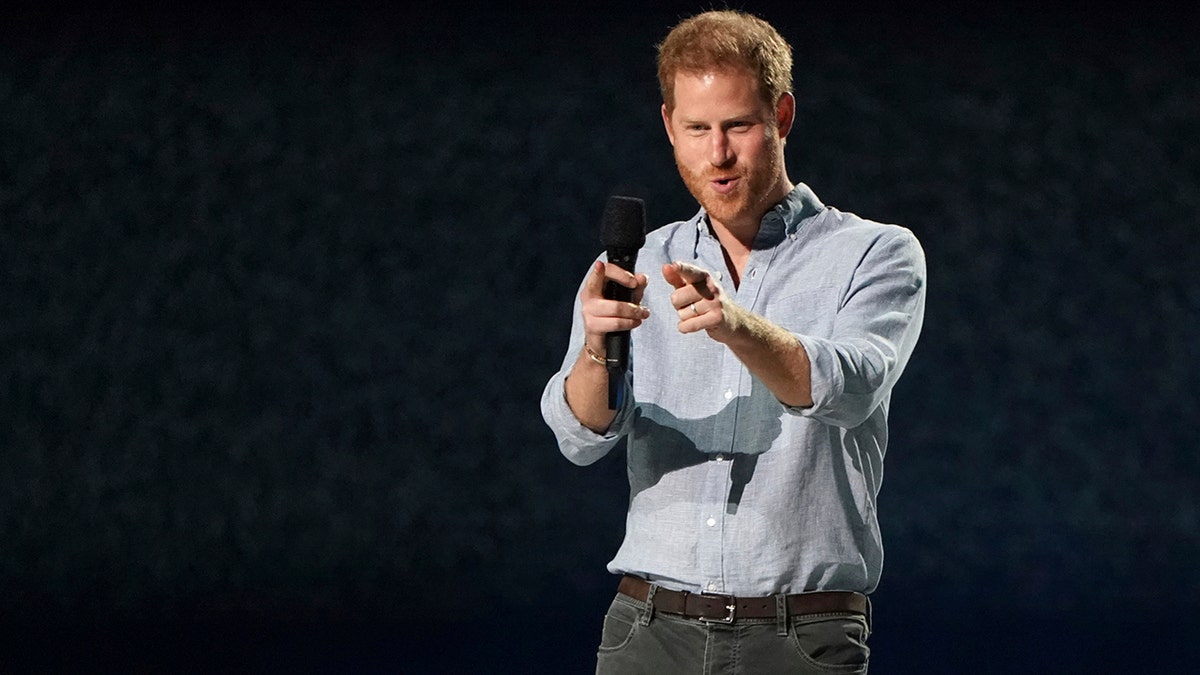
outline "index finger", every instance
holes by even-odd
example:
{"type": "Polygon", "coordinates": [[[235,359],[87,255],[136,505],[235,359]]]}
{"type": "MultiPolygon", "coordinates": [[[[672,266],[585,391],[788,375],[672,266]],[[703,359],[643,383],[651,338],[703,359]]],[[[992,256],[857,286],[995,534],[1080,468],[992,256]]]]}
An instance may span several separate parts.
{"type": "Polygon", "coordinates": [[[686,282],[693,284],[705,282],[709,275],[707,271],[700,267],[681,261],[675,261],[675,265],[681,276],[686,282]]]}
{"type": "Polygon", "coordinates": [[[710,274],[706,269],[681,261],[676,261],[675,266],[682,280],[691,285],[706,299],[710,299],[715,296],[709,284],[710,274]]]}

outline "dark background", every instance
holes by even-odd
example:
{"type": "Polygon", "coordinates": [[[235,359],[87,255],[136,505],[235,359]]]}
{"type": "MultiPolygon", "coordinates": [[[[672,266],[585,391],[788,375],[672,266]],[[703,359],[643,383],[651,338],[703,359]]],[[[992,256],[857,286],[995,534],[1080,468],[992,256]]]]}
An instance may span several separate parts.
{"type": "MultiPolygon", "coordinates": [[[[621,453],[583,469],[562,459],[537,410],[542,386],[562,359],[576,284],[599,249],[597,220],[609,193],[645,196],[652,228],[696,210],[679,180],[659,121],[653,46],[677,19],[704,5],[620,3],[544,11],[522,6],[336,7],[295,3],[262,7],[10,9],[0,48],[0,670],[110,668],[139,672],[232,669],[386,672],[590,672],[602,615],[616,583],[603,569],[620,541],[627,490],[621,453]]],[[[795,45],[799,122],[786,150],[790,173],[833,206],[912,228],[928,254],[929,294],[924,336],[893,398],[892,432],[880,509],[888,560],[876,602],[873,673],[1162,672],[1195,662],[1200,544],[1200,276],[1200,50],[1193,34],[1197,11],[1162,4],[1116,12],[1095,6],[1006,5],[981,12],[944,5],[748,3],[795,45]]]]}

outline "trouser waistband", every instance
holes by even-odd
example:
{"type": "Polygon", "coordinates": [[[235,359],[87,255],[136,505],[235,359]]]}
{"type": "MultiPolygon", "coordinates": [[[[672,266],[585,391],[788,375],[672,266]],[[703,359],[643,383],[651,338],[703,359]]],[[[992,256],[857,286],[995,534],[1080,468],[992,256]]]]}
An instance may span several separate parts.
{"type": "MultiPolygon", "coordinates": [[[[864,594],[851,591],[828,591],[761,597],[743,597],[705,593],[699,594],[669,590],[655,586],[652,598],[653,610],[708,622],[732,623],[739,618],[777,618],[783,609],[788,616],[846,612],[869,616],[869,601],[864,594]]],[[[651,583],[633,575],[625,575],[619,583],[618,592],[631,598],[644,602],[651,596],[651,583]]]]}

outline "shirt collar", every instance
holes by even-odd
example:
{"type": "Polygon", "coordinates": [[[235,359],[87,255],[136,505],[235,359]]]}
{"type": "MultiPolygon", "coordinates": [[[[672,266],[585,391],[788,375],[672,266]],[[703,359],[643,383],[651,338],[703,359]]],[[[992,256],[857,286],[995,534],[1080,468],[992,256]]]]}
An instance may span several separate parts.
{"type": "MultiPolygon", "coordinates": [[[[763,216],[753,247],[757,249],[771,248],[781,242],[785,236],[794,236],[806,220],[822,212],[825,208],[812,190],[805,184],[799,182],[780,202],[776,204],[763,216]]],[[[697,246],[701,237],[711,236],[706,210],[702,207],[693,219],[697,234],[697,246]]]]}

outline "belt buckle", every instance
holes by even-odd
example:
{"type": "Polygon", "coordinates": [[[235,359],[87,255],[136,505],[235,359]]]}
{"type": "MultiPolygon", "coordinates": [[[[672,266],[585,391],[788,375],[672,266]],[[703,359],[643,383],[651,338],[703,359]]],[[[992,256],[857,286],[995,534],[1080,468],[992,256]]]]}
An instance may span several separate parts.
{"type": "Polygon", "coordinates": [[[702,596],[708,597],[723,598],[726,602],[725,607],[727,614],[721,618],[710,618],[702,616],[697,619],[702,623],[710,623],[733,624],[735,617],[736,602],[734,596],[708,593],[701,593],[702,596]]]}

